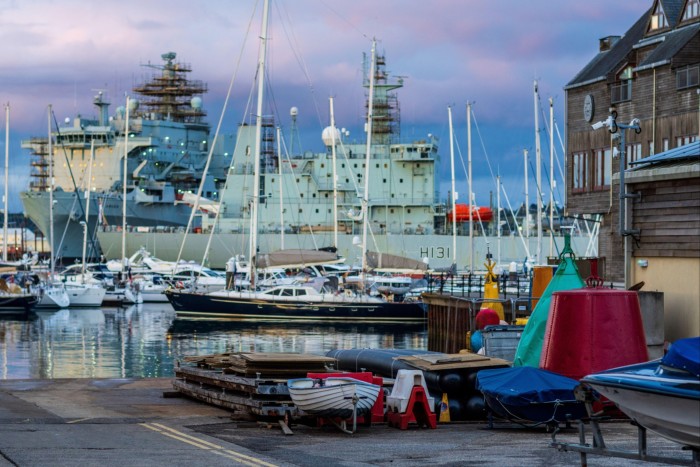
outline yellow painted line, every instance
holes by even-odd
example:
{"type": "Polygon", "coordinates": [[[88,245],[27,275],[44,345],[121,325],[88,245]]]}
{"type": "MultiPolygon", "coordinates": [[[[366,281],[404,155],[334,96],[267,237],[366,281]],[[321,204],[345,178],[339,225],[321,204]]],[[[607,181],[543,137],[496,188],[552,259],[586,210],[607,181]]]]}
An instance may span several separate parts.
{"type": "Polygon", "coordinates": [[[140,425],[174,439],[181,441],[199,448],[237,461],[243,464],[254,467],[259,466],[272,467],[276,467],[275,465],[254,457],[243,454],[223,447],[223,446],[201,439],[167,426],[157,423],[143,423],[140,425]]]}
{"type": "Polygon", "coordinates": [[[78,423],[83,421],[90,420],[93,418],[91,417],[87,418],[78,419],[66,422],[68,424],[78,423]]]}

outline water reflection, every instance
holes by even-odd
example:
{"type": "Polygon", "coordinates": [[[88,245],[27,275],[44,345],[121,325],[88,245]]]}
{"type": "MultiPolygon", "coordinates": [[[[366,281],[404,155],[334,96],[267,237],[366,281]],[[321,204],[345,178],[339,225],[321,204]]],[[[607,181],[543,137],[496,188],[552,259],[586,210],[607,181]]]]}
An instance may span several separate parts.
{"type": "Polygon", "coordinates": [[[294,352],[324,354],[329,350],[341,348],[427,348],[427,333],[423,325],[405,325],[375,324],[365,326],[333,323],[325,324],[308,324],[276,322],[263,323],[253,322],[185,319],[177,318],[169,304],[146,304],[126,308],[72,309],[36,312],[25,318],[0,316],[0,379],[34,378],[39,379],[65,378],[168,377],[173,375],[174,364],[185,356],[244,351],[267,352],[294,352]]]}

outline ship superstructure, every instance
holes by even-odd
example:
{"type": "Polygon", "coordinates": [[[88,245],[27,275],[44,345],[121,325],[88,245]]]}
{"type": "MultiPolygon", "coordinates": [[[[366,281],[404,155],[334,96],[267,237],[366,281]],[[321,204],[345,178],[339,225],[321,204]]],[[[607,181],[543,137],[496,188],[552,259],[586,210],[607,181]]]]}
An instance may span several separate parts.
{"type": "MultiPolygon", "coordinates": [[[[370,159],[366,157],[366,141],[351,141],[338,130],[336,142],[336,164],[338,227],[340,233],[359,233],[362,227],[361,202],[367,159],[370,164],[369,223],[373,232],[379,234],[431,234],[443,227],[445,218],[444,206],[438,203],[439,194],[436,173],[440,158],[436,138],[431,137],[403,142],[400,136],[400,109],[395,91],[403,86],[403,79],[392,79],[386,71],[384,57],[377,58],[373,98],[374,116],[370,159]]],[[[324,130],[325,152],[296,154],[278,158],[275,154],[261,155],[261,202],[259,210],[258,231],[263,234],[284,231],[290,233],[330,232],[335,228],[333,211],[334,179],[331,140],[327,135],[333,130],[329,127],[324,130]]],[[[217,231],[222,233],[245,232],[250,228],[249,212],[254,162],[251,157],[255,139],[255,127],[243,124],[238,130],[238,142],[227,180],[228,188],[222,198],[222,206],[217,231]]],[[[265,123],[263,134],[274,138],[273,122],[269,118],[265,123]]],[[[364,86],[369,87],[369,80],[366,76],[364,86]]],[[[204,225],[213,219],[202,220],[204,225]]]]}
{"type": "MultiPolygon", "coordinates": [[[[366,249],[430,262],[430,267],[448,268],[455,262],[461,268],[473,262],[467,242],[468,222],[458,216],[457,233],[460,239],[454,252],[447,203],[439,198],[439,173],[440,157],[437,138],[431,135],[422,138],[404,139],[400,133],[400,109],[397,92],[403,85],[403,78],[389,76],[384,57],[380,55],[376,60],[372,98],[373,118],[369,159],[366,138],[350,139],[348,133],[328,127],[321,131],[326,150],[279,155],[275,120],[269,116],[263,116],[260,158],[260,200],[256,225],[258,251],[264,253],[284,248],[314,249],[332,247],[350,263],[359,264],[362,256],[360,236],[363,232],[362,203],[364,193],[366,165],[369,160],[368,224],[369,236],[366,249]],[[334,214],[334,179],[337,196],[337,225],[334,214]],[[332,141],[336,140],[335,174],[334,178],[332,141]]],[[[183,259],[204,262],[213,268],[223,268],[228,258],[248,255],[254,180],[256,126],[243,124],[238,127],[235,147],[218,208],[199,213],[201,234],[186,234],[156,228],[134,229],[126,238],[128,255],[144,247],[161,258],[171,260],[183,259]]],[[[507,262],[523,261],[535,247],[537,238],[519,238],[515,221],[513,215],[502,218],[503,243],[495,236],[496,222],[474,220],[476,230],[489,232],[474,239],[473,257],[482,259],[491,251],[500,251],[507,262]]],[[[109,258],[120,258],[121,235],[112,229],[101,229],[98,233],[101,243],[109,246],[109,258]]],[[[572,239],[578,252],[588,251],[586,237],[572,239]]],[[[370,81],[366,61],[363,85],[368,91],[370,81]]],[[[292,107],[293,131],[298,109],[292,107]]],[[[564,237],[555,237],[560,248],[564,237]]]]}
{"type": "MultiPolygon", "coordinates": [[[[23,143],[23,147],[31,150],[32,164],[32,179],[29,190],[20,194],[26,215],[48,236],[50,222],[48,168],[53,163],[54,183],[54,228],[56,256],[64,259],[81,257],[82,252],[83,224],[87,207],[85,191],[90,190],[89,218],[86,226],[92,239],[97,226],[121,226],[123,213],[124,154],[127,158],[126,182],[127,194],[126,222],[128,226],[179,227],[187,225],[192,206],[182,200],[189,194],[197,192],[210,149],[210,128],[206,121],[201,97],[208,89],[201,81],[189,80],[190,66],[176,61],[176,53],[170,52],[162,55],[163,65],[146,65],[158,71],[144,83],[134,88],[133,92],[141,98],[129,99],[129,110],[120,105],[112,116],[109,112],[109,104],[101,91],[96,95],[93,102],[98,112],[97,118],[90,119],[79,115],[60,124],[56,123],[52,132],[53,154],[48,152],[48,138],[33,138],[23,143]],[[92,147],[94,147],[92,170],[88,170],[92,147]]],[[[217,142],[201,196],[216,201],[223,186],[233,147],[233,136],[222,136],[217,142]]],[[[98,243],[90,241],[87,256],[94,258],[107,253],[98,243]]]]}

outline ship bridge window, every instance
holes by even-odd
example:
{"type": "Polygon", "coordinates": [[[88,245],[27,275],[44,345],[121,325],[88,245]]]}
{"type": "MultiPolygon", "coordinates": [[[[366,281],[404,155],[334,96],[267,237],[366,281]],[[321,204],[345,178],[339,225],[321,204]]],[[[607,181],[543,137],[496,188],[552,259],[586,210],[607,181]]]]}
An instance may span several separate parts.
{"type": "Polygon", "coordinates": [[[385,177],[383,180],[383,183],[387,183],[387,179],[385,177]]]}
{"type": "Polygon", "coordinates": [[[403,183],[403,179],[401,179],[403,178],[399,179],[399,183],[403,183]]]}
{"type": "Polygon", "coordinates": [[[325,195],[325,198],[328,198],[329,196],[327,192],[325,195]]]}
{"type": "Polygon", "coordinates": [[[376,165],[376,168],[379,168],[380,166],[378,162],[376,165]]]}

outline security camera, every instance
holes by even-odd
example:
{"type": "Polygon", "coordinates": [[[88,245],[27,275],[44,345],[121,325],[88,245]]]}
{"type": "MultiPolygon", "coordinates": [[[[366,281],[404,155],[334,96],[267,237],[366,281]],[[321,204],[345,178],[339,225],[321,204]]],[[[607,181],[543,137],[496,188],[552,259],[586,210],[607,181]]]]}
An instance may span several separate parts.
{"type": "Polygon", "coordinates": [[[597,130],[605,127],[610,128],[613,126],[613,118],[612,116],[608,116],[607,120],[601,121],[600,121],[592,125],[593,130],[597,130]]]}

